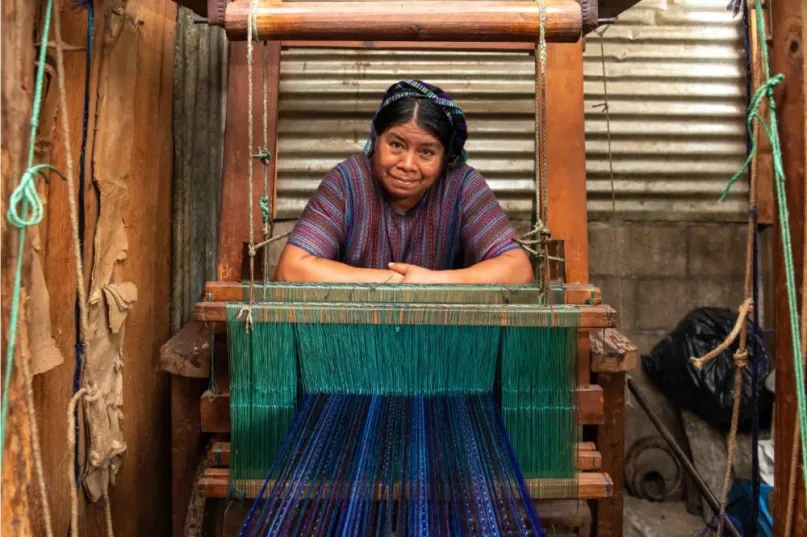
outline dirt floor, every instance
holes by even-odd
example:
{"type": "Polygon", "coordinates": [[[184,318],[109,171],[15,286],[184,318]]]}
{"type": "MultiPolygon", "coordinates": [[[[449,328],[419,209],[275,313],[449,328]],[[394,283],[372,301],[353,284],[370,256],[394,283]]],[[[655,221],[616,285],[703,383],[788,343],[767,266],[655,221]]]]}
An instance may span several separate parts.
{"type": "Polygon", "coordinates": [[[687,513],[685,502],[669,502],[657,503],[626,496],[625,501],[623,533],[623,537],[690,537],[705,526],[701,517],[687,513]]]}

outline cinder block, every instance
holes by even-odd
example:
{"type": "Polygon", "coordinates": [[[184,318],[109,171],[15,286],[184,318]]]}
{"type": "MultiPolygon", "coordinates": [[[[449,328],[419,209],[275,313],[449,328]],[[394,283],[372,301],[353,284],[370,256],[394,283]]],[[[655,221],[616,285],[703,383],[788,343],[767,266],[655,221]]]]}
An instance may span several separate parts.
{"type": "Polygon", "coordinates": [[[589,240],[589,260],[590,274],[594,275],[609,276],[616,275],[615,249],[614,247],[616,243],[614,230],[612,226],[608,224],[600,222],[592,222],[588,224],[589,240]]]}
{"type": "Polygon", "coordinates": [[[681,225],[671,224],[656,224],[632,223],[623,228],[623,232],[620,238],[620,267],[622,274],[627,274],[635,276],[668,277],[686,277],[687,265],[687,245],[685,227],[681,225]]]}
{"type": "Polygon", "coordinates": [[[631,278],[627,278],[623,277],[620,286],[620,281],[617,277],[599,276],[594,276],[590,279],[594,285],[600,288],[602,292],[603,302],[617,310],[621,322],[620,326],[622,332],[626,334],[634,328],[636,321],[636,281],[631,278]],[[622,295],[620,300],[620,290],[622,295]]]}
{"type": "Polygon", "coordinates": [[[695,287],[692,307],[723,307],[737,310],[741,304],[744,298],[744,279],[735,277],[730,279],[699,279],[694,282],[695,287]]]}
{"type": "Polygon", "coordinates": [[[671,330],[693,306],[693,299],[695,288],[694,281],[683,279],[649,279],[637,281],[637,328],[644,330],[671,330]]]}
{"type": "Polygon", "coordinates": [[[740,277],[744,275],[745,267],[747,228],[745,224],[727,223],[718,224],[703,224],[691,225],[688,230],[689,242],[689,274],[693,276],[723,276],[740,277]]]}
{"type": "Polygon", "coordinates": [[[637,348],[641,356],[649,354],[655,345],[665,338],[674,327],[671,327],[670,330],[639,330],[630,332],[626,335],[637,348]]]}

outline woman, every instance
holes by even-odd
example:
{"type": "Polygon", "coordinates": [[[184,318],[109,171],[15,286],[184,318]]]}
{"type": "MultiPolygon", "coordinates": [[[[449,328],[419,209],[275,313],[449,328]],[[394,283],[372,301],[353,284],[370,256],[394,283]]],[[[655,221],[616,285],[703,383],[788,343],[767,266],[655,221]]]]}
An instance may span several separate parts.
{"type": "Polygon", "coordinates": [[[519,284],[532,282],[532,269],[528,258],[515,241],[516,233],[483,177],[466,163],[465,144],[467,133],[464,114],[442,90],[419,81],[401,81],[389,88],[373,121],[370,136],[363,154],[354,155],[338,165],[326,175],[291,234],[277,266],[276,279],[282,281],[337,282],[395,282],[441,284],[519,284]]]}

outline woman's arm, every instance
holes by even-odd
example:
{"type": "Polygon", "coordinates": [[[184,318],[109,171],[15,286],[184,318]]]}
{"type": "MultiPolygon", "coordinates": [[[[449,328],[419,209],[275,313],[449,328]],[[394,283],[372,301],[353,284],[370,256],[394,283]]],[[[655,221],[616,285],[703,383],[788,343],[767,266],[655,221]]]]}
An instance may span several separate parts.
{"type": "Polygon", "coordinates": [[[511,285],[528,284],[533,282],[533,271],[529,259],[524,251],[520,248],[507,251],[494,258],[483,261],[464,269],[436,271],[413,265],[402,263],[391,263],[389,268],[403,276],[403,283],[461,284],[490,284],[511,285]]]}
{"type": "Polygon", "coordinates": [[[293,245],[287,244],[281,254],[275,273],[275,280],[289,282],[355,283],[400,283],[404,276],[392,270],[385,270],[358,268],[339,262],[314,256],[303,249],[293,245]]]}

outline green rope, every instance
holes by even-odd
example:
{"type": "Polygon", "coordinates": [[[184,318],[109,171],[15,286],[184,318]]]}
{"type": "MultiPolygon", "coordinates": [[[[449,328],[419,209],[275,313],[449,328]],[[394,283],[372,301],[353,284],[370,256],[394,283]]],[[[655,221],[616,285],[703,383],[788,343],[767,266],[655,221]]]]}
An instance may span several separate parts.
{"type": "Polygon", "coordinates": [[[44,209],[36,189],[35,180],[37,175],[44,177],[44,169],[56,171],[52,166],[43,164],[34,166],[35,142],[38,129],[43,91],[46,54],[52,12],[53,0],[48,0],[45,13],[37,66],[33,106],[30,123],[31,127],[29,141],[27,168],[21,178],[20,183],[12,193],[6,217],[10,225],[18,229],[18,245],[15,268],[5,365],[0,422],[0,467],[2,463],[2,449],[5,444],[6,423],[8,412],[8,399],[19,315],[23,259],[26,229],[42,221],[44,209]]]}
{"type": "MultiPolygon", "coordinates": [[[[747,169],[756,153],[756,141],[753,135],[753,125],[756,121],[763,129],[771,143],[779,220],[781,225],[783,250],[785,266],[789,321],[791,329],[791,342],[793,350],[794,371],[800,428],[801,456],[805,490],[807,490],[807,397],[803,365],[803,352],[800,342],[800,330],[790,227],[782,152],[778,131],[775,101],[773,97],[773,88],[783,80],[783,74],[778,74],[772,77],[765,41],[760,39],[760,49],[765,72],[766,81],[755,93],[750,103],[746,124],[752,143],[749,155],[742,167],[731,179],[722,195],[721,200],[725,199],[731,187],[747,169]],[[769,125],[760,115],[758,110],[763,99],[767,99],[769,104],[769,125]]],[[[757,28],[765,28],[762,12],[761,0],[755,0],[757,28]]]]}

